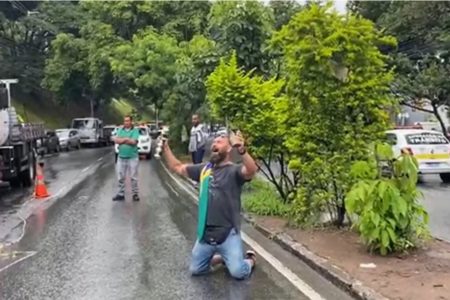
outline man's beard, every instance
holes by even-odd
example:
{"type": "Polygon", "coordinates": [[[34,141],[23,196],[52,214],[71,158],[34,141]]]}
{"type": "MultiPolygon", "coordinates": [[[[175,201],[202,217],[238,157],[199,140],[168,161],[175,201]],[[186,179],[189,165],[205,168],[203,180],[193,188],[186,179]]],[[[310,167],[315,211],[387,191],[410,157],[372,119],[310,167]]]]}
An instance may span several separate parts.
{"type": "Polygon", "coordinates": [[[227,155],[227,153],[225,152],[213,152],[210,157],[210,162],[216,165],[221,163],[226,159],[227,155]]]}

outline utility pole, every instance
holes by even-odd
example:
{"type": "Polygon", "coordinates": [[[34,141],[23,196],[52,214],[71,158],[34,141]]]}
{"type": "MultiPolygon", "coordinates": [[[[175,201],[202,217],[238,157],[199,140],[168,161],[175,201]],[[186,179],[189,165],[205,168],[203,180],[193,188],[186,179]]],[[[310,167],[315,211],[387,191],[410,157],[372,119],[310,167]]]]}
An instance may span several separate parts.
{"type": "Polygon", "coordinates": [[[7,91],[8,107],[11,107],[11,100],[10,85],[13,84],[17,84],[19,82],[18,79],[0,79],[0,84],[4,84],[6,88],[7,91]]]}

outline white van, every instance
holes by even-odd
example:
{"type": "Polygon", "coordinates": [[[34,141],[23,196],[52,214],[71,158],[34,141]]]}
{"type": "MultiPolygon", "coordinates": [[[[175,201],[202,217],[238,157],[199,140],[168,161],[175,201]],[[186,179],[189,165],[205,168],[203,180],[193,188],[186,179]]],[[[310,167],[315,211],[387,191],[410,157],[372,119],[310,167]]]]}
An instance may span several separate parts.
{"type": "Polygon", "coordinates": [[[103,132],[103,123],[100,119],[96,118],[77,118],[72,120],[72,128],[77,129],[79,133],[81,142],[82,144],[99,145],[104,143],[103,132]]]}

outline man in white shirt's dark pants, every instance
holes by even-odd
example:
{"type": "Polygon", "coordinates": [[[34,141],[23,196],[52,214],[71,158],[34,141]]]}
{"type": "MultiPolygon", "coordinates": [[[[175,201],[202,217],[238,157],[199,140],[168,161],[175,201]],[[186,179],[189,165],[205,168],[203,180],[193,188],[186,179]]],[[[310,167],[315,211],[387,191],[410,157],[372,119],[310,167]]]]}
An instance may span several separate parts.
{"type": "Polygon", "coordinates": [[[192,156],[192,160],[193,164],[199,164],[203,162],[203,158],[205,153],[206,138],[206,134],[204,130],[203,126],[200,122],[200,117],[197,113],[192,116],[192,126],[190,136],[189,147],[189,151],[192,156]]]}

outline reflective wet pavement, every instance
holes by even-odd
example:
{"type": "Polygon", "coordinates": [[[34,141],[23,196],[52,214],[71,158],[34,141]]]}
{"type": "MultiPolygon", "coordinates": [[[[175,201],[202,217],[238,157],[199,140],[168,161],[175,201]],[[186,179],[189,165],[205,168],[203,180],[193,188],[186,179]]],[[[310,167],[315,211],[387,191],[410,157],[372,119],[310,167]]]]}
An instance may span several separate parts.
{"type": "MultiPolygon", "coordinates": [[[[112,159],[106,159],[100,169],[84,183],[80,189],[73,191],[46,210],[42,209],[28,219],[25,237],[13,249],[22,258],[29,254],[24,260],[11,266],[4,260],[0,267],[0,299],[308,299],[286,279],[266,262],[260,259],[258,267],[250,280],[234,281],[223,269],[204,277],[191,277],[188,273],[189,258],[195,235],[195,206],[185,197],[178,197],[160,181],[165,179],[156,161],[141,161],[140,173],[141,202],[111,202],[116,181],[112,159]]],[[[334,299],[350,299],[346,295],[322,279],[312,279],[334,299]]]]}

